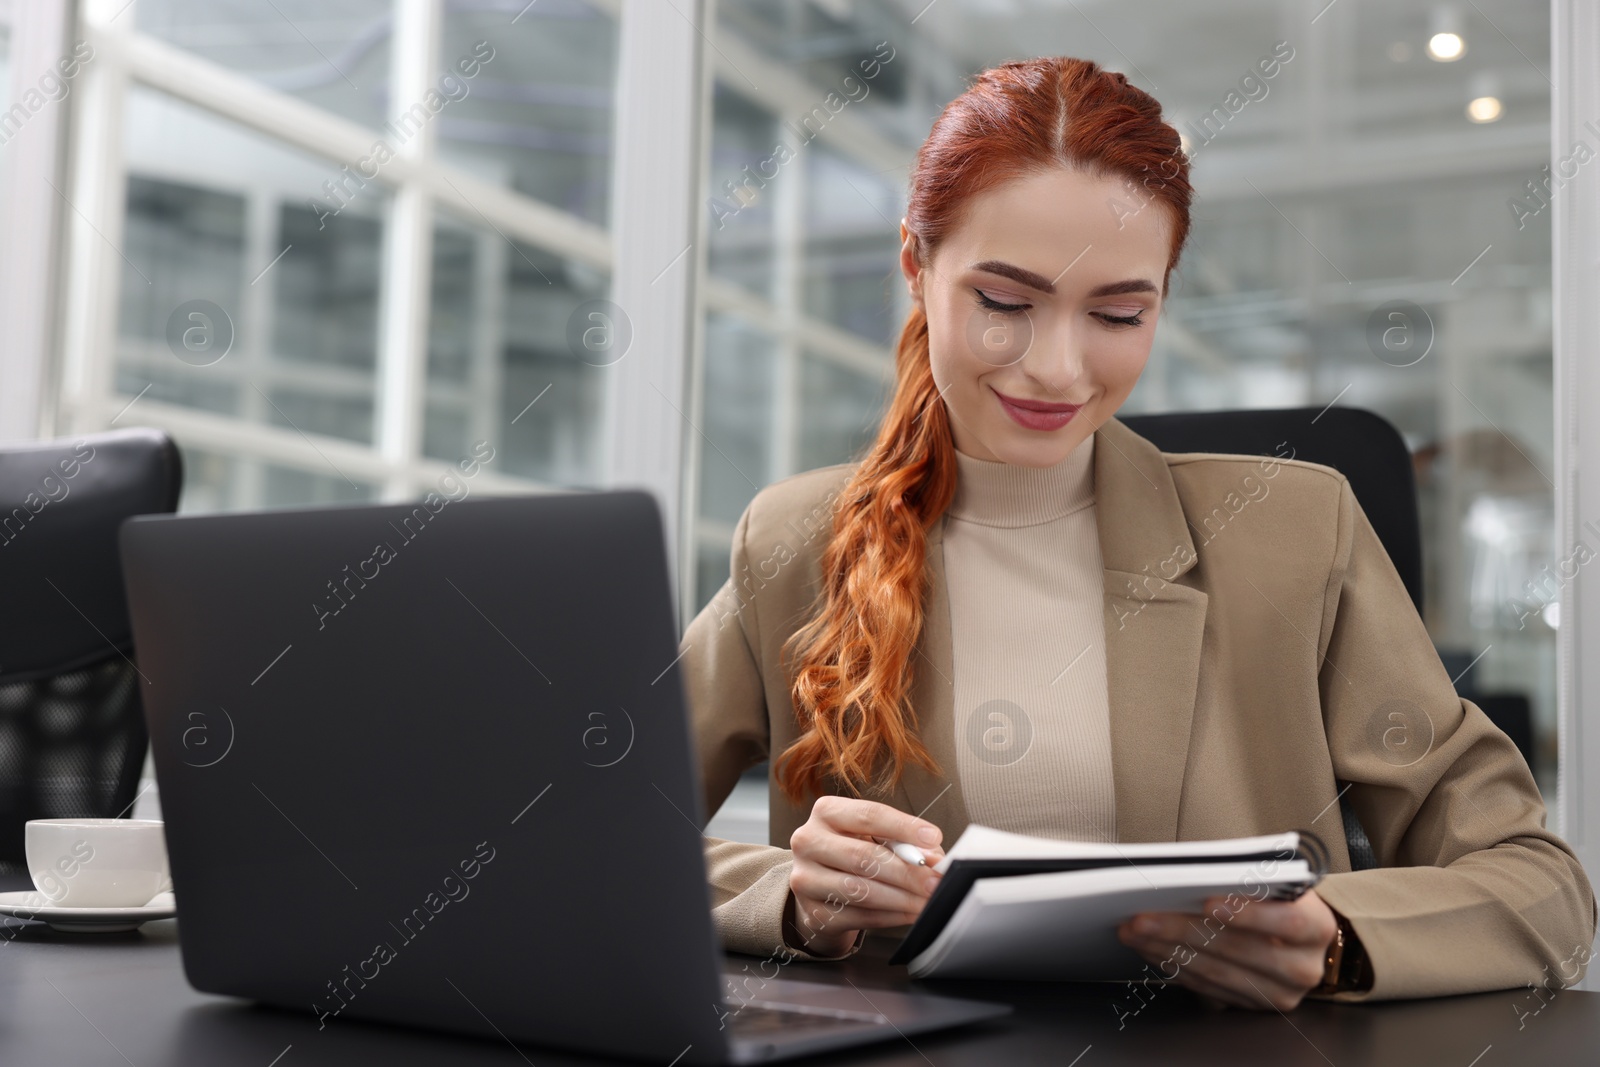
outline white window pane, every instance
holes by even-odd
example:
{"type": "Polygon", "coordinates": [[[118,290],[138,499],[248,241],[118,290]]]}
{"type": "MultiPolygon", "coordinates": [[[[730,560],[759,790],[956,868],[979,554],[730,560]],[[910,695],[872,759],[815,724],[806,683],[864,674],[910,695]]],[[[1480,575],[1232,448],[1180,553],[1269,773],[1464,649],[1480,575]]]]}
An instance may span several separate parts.
{"type": "Polygon", "coordinates": [[[860,457],[875,435],[891,393],[889,380],[870,378],[848,368],[809,353],[802,360],[800,382],[801,405],[800,418],[799,469],[803,470],[851,461],[860,457]]]}
{"type": "Polygon", "coordinates": [[[606,273],[520,242],[511,242],[496,232],[442,215],[435,227],[424,450],[426,455],[454,461],[467,454],[473,441],[490,440],[497,449],[496,467],[500,472],[563,486],[594,485],[598,478],[605,375],[626,367],[625,358],[594,346],[626,341],[627,325],[614,322],[614,310],[606,302],[610,281],[606,273]]]}
{"type": "Polygon", "coordinates": [[[900,247],[898,223],[904,212],[901,173],[881,174],[823,145],[808,148],[803,263],[804,311],[809,315],[885,347],[894,344],[900,323],[892,319],[899,305],[894,296],[906,287],[898,265],[900,247]]]}
{"type": "Polygon", "coordinates": [[[713,122],[707,213],[709,217],[708,269],[714,277],[732,282],[768,299],[774,298],[775,267],[773,198],[768,186],[784,178],[775,151],[781,136],[773,115],[718,81],[713,91],[713,122]]]}
{"type": "Polygon", "coordinates": [[[176,437],[185,466],[178,511],[191,514],[277,507],[376,501],[378,487],[357,477],[349,482],[339,476],[272,464],[255,458],[225,453],[189,442],[181,434],[176,437]]]}
{"type": "Polygon", "coordinates": [[[703,541],[697,546],[697,559],[693,609],[697,613],[710,601],[730,575],[730,549],[728,544],[719,538],[715,542],[703,541]]]}
{"type": "Polygon", "coordinates": [[[392,16],[390,0],[188,0],[140,0],[131,11],[137,29],[262,84],[374,129],[387,121],[388,86],[392,16]]]}
{"type": "Polygon", "coordinates": [[[446,9],[439,60],[441,72],[477,70],[473,77],[461,79],[461,94],[439,118],[439,156],[489,181],[505,186],[600,226],[608,225],[618,36],[616,22],[581,0],[543,0],[519,12],[520,4],[477,10],[446,9]]]}
{"type": "MultiPolygon", "coordinates": [[[[10,93],[10,31],[7,25],[0,23],[0,114],[11,108],[10,93]]],[[[5,174],[10,169],[0,165],[0,203],[4,203],[8,178],[5,174]]],[[[11,131],[8,125],[0,125],[0,131],[7,137],[11,136],[11,131]]]]}
{"type": "Polygon", "coordinates": [[[125,125],[128,177],[121,275],[116,384],[119,392],[179,404],[300,432],[372,442],[379,268],[387,196],[373,184],[355,191],[337,212],[308,203],[308,193],[339,168],[161,94],[137,88],[128,95],[125,125]]]}
{"type": "Polygon", "coordinates": [[[699,471],[700,515],[729,524],[735,523],[760,486],[772,480],[773,429],[775,422],[773,385],[775,349],[773,336],[731,315],[712,314],[707,321],[704,379],[705,401],[702,409],[699,471]]]}
{"type": "MultiPolygon", "coordinates": [[[[904,4],[886,0],[824,0],[802,3],[786,0],[742,0],[718,5],[718,33],[737,36],[807,86],[807,98],[786,111],[816,133],[846,111],[889,142],[914,145],[927,135],[929,105],[936,109],[961,90],[963,74],[940,49],[926,48],[919,10],[938,4],[904,4]],[[930,82],[949,88],[949,95],[934,100],[928,95],[930,82]]],[[[985,17],[978,4],[954,5],[979,10],[978,24],[968,31],[970,40],[995,20],[985,17]]],[[[1016,48],[1015,55],[1038,54],[1043,37],[1016,48]]],[[[760,70],[746,72],[760,84],[760,70]]]]}

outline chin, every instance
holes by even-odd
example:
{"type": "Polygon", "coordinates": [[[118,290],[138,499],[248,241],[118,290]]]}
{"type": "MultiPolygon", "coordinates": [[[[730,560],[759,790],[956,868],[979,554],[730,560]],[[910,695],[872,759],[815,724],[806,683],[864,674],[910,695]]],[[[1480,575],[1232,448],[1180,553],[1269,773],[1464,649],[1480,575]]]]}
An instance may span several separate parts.
{"type": "Polygon", "coordinates": [[[1046,434],[1027,430],[1008,424],[989,444],[991,450],[999,460],[1020,466],[1039,467],[1053,466],[1065,459],[1077,442],[1077,435],[1068,436],[1070,427],[1046,434]]]}

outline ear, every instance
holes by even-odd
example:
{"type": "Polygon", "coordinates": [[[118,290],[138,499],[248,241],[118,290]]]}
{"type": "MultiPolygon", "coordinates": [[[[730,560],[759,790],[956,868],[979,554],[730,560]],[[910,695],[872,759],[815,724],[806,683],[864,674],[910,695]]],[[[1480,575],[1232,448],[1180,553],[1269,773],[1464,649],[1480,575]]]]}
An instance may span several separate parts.
{"type": "Polygon", "coordinates": [[[913,300],[920,303],[922,298],[921,289],[921,265],[917,256],[917,238],[908,228],[903,218],[898,229],[902,243],[900,254],[900,267],[908,285],[908,290],[913,300]]]}

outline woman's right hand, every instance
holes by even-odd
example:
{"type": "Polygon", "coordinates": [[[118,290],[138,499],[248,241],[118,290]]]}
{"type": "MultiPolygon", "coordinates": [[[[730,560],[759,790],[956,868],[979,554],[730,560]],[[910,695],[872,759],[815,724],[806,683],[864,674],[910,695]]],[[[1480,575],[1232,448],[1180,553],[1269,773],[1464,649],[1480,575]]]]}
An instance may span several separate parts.
{"type": "Polygon", "coordinates": [[[809,820],[792,834],[790,844],[794,857],[790,880],[790,898],[785,915],[785,935],[791,947],[824,957],[845,953],[862,929],[895,927],[913,922],[942,876],[931,867],[943,858],[942,833],[936,825],[879,802],[829,795],[815,800],[809,820]],[[927,858],[928,867],[909,865],[880,842],[886,840],[904,841],[919,847],[927,858]]]}

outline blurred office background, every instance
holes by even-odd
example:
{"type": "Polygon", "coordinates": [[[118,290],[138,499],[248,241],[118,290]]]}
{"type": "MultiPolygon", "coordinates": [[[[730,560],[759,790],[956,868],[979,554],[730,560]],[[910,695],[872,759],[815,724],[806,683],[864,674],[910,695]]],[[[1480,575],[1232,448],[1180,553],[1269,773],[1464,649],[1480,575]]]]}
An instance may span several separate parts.
{"type": "Polygon", "coordinates": [[[188,463],[181,509],[188,512],[417,497],[479,440],[497,451],[474,484],[482,492],[541,491],[602,484],[607,446],[628,414],[605,397],[633,363],[585,358],[584,328],[621,329],[608,306],[623,271],[686,272],[693,310],[680,385],[652,384],[681,426],[677,574],[685,621],[726,579],[733,524],[758,488],[794,472],[851,459],[871,437],[888,394],[892,346],[908,307],[896,260],[908,165],[938,112],[978,70],[1009,58],[1062,52],[1096,59],[1156,95],[1189,140],[1198,195],[1193,236],[1129,412],[1338,404],[1371,408],[1396,423],[1412,448],[1421,497],[1429,629],[1463,691],[1526,704],[1537,778],[1553,801],[1560,580],[1554,506],[1551,213],[1525,189],[1551,160],[1550,13],[1530,0],[1214,0],[718,0],[708,10],[701,114],[681,117],[695,164],[691,247],[678,264],[618,262],[614,190],[650,180],[651,154],[618,151],[621,0],[87,0],[69,37],[94,47],[60,100],[24,101],[43,71],[10,63],[24,0],[0,0],[0,108],[25,103],[16,141],[66,107],[56,220],[62,234],[56,352],[36,388],[38,434],[151,424],[174,434],[188,463]],[[447,102],[413,132],[387,125],[432,90],[447,102]],[[1374,320],[1417,332],[1403,358],[1372,341],[1374,320]],[[1293,50],[1275,77],[1241,90],[1241,78],[1273,51],[1293,50]],[[780,141],[794,154],[760,184],[747,178],[770,162],[780,141]],[[369,159],[380,137],[397,150],[393,162],[369,159]],[[814,140],[795,133],[824,107],[814,140]]]}

